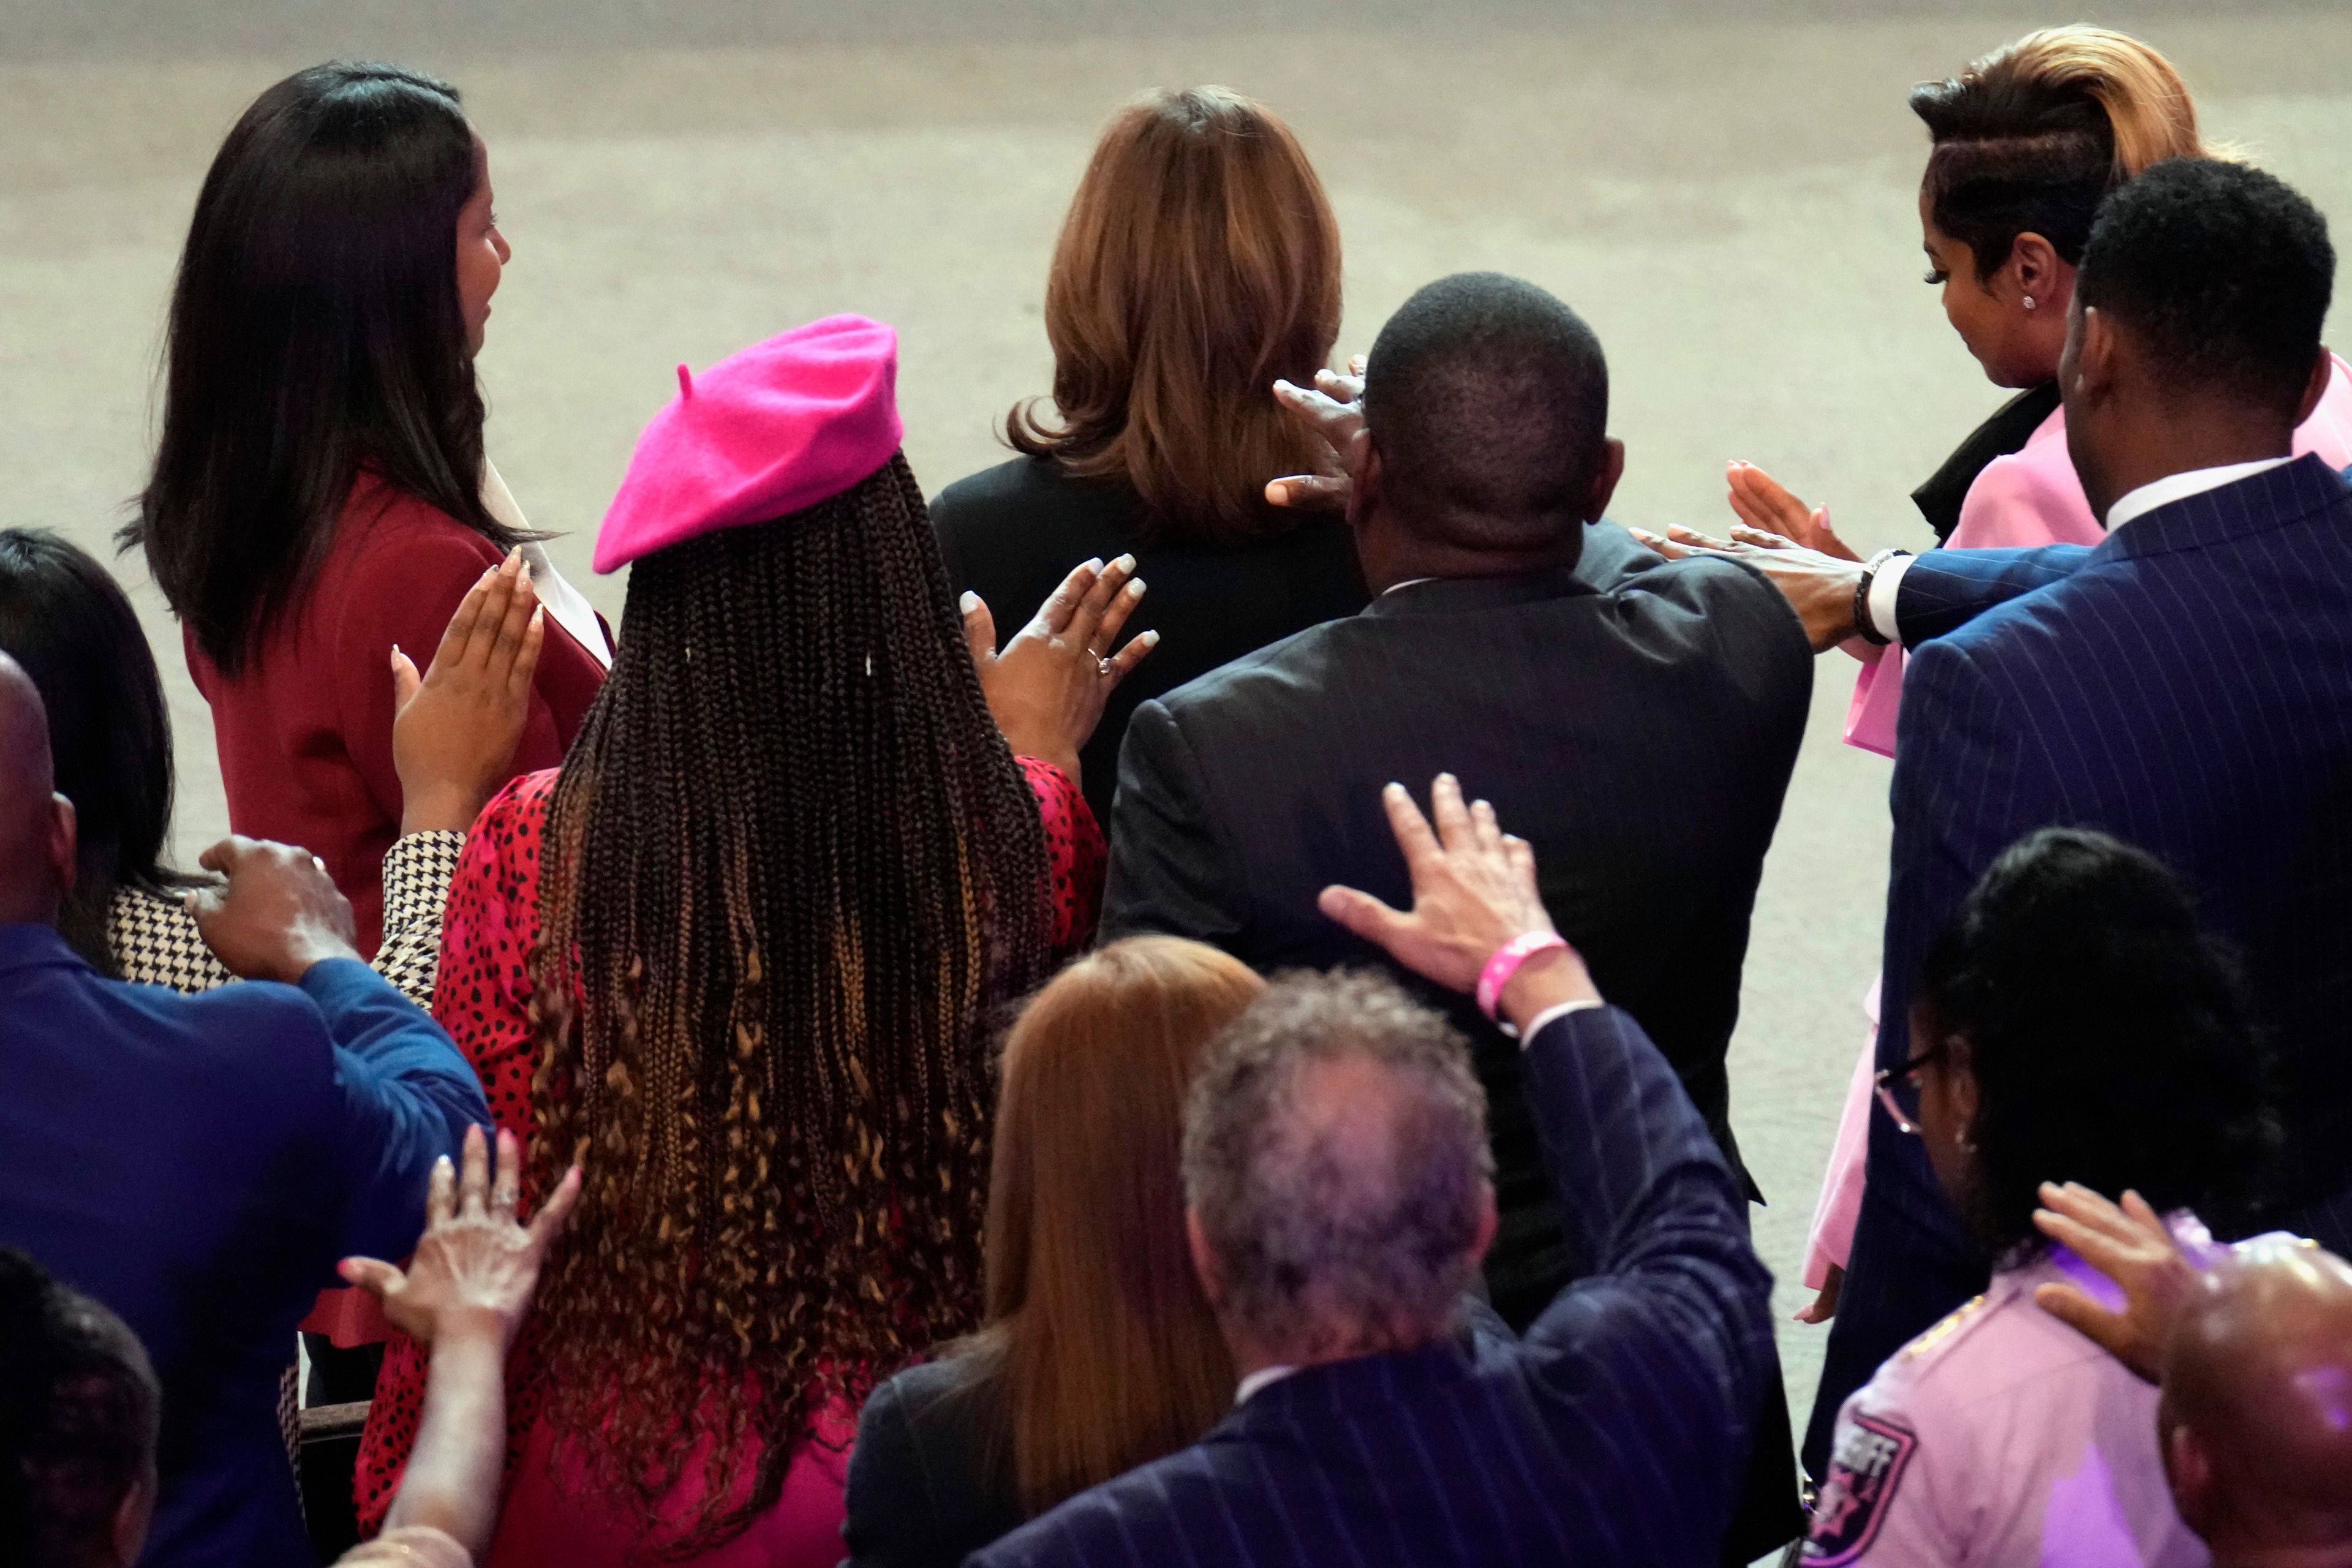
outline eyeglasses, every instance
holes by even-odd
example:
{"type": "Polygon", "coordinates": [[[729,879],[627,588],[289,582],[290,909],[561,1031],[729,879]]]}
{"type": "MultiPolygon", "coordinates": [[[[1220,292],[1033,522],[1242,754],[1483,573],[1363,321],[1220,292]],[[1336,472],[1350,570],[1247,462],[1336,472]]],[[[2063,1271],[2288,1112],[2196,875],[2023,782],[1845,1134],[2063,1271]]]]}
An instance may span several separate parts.
{"type": "Polygon", "coordinates": [[[1919,1075],[1924,1068],[1936,1061],[1941,1054],[1941,1044],[1910,1059],[1901,1068],[1882,1069],[1874,1078],[1875,1098],[1902,1133],[1916,1136],[1922,1131],[1919,1122],[1921,1089],[1919,1075]]]}

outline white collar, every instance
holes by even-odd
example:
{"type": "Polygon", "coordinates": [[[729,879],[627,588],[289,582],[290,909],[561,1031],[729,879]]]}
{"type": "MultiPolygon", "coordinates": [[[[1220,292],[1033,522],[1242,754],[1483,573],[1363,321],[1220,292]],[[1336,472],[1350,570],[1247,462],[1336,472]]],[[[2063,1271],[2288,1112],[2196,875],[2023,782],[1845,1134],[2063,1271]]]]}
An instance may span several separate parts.
{"type": "Polygon", "coordinates": [[[1386,596],[1405,588],[1437,580],[1433,577],[1423,576],[1404,580],[1392,584],[1381,591],[1381,596],[1386,596]]]}
{"type": "Polygon", "coordinates": [[[1299,1369],[1295,1366],[1286,1364],[1265,1367],[1250,1373],[1241,1380],[1234,1401],[1236,1406],[1247,1402],[1252,1396],[1265,1388],[1294,1373],[1299,1369]]]}
{"type": "Polygon", "coordinates": [[[2280,458],[2182,471],[2168,475],[2128,492],[2111,506],[2106,516],[2106,529],[2111,534],[2136,518],[2199,493],[2229,485],[2291,461],[2292,458],[2280,458]]]}

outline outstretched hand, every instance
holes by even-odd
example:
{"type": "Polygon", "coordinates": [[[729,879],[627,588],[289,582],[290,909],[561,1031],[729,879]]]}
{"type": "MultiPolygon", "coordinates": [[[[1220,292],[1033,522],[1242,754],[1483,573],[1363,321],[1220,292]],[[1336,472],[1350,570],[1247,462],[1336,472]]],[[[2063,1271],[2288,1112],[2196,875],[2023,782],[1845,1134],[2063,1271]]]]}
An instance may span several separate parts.
{"type": "Polygon", "coordinates": [[[2049,1237],[2069,1247],[2122,1289],[2126,1301],[2121,1312],[2109,1310],[2075,1285],[2043,1283],[2034,1292],[2035,1304],[2097,1343],[2145,1381],[2158,1381],[2164,1348],[2179,1316],[2202,1277],[2162,1220],[2138,1193],[2126,1191],[2120,1206],[2080,1184],[2043,1184],[2034,1224],[2049,1237]]]}
{"type": "Polygon", "coordinates": [[[1367,442],[1361,402],[1367,362],[1363,355],[1353,356],[1346,375],[1326,369],[1318,372],[1312,390],[1278,378],[1272,388],[1278,404],[1308,431],[1317,449],[1317,472],[1275,478],[1265,488],[1265,498],[1272,505],[1343,513],[1352,492],[1353,477],[1367,442]]]}
{"type": "Polygon", "coordinates": [[[1727,465],[1728,501],[1743,525],[1759,532],[1781,536],[1802,547],[1842,559],[1855,561],[1863,559],[1831,528],[1827,506],[1810,507],[1759,467],[1735,459],[1727,465]]]}
{"type": "Polygon", "coordinates": [[[454,613],[425,673],[420,677],[408,655],[395,646],[389,656],[394,689],[394,762],[403,792],[402,832],[469,827],[483,806],[506,780],[528,717],[532,684],[545,634],[544,616],[519,548],[477,580],[454,613]]]}
{"type": "Polygon", "coordinates": [[[405,1270],[383,1260],[352,1257],[339,1265],[342,1279],[378,1296],[393,1323],[425,1345],[452,1327],[495,1329],[504,1348],[509,1347],[532,1296],[547,1248],[562,1231],[580,1194],[581,1172],[572,1166],[527,1226],[518,1223],[521,1162],[518,1142],[510,1131],[498,1133],[496,1178],[491,1177],[483,1130],[476,1125],[466,1133],[461,1175],[445,1155],[435,1166],[428,1193],[426,1228],[405,1270]]]}
{"type": "Polygon", "coordinates": [[[1798,615],[1814,651],[1822,652],[1858,634],[1853,604],[1865,567],[1860,562],[1801,545],[1785,536],[1740,524],[1732,526],[1727,541],[1674,524],[1664,538],[1639,529],[1627,529],[1634,539],[1670,561],[1708,555],[1739,561],[1756,568],[1781,592],[1798,615]]]}
{"type": "Polygon", "coordinates": [[[1074,569],[1032,619],[998,652],[992,615],[978,595],[966,591],[960,605],[964,634],[989,708],[1013,752],[1050,762],[1076,784],[1080,777],[1078,753],[1099,722],[1108,697],[1160,641],[1157,631],[1145,630],[1115,653],[1108,652],[1146,590],[1130,554],[1106,564],[1094,559],[1074,569]]]}
{"type": "MultiPolygon", "coordinates": [[[[1538,889],[1533,848],[1524,840],[1503,833],[1492,806],[1483,799],[1465,806],[1457,779],[1441,773],[1431,789],[1434,830],[1401,784],[1385,785],[1381,797],[1411,877],[1413,908],[1402,913],[1369,893],[1337,885],[1324,889],[1318,900],[1321,911],[1359,936],[1381,947],[1401,964],[1454,991],[1470,993],[1496,952],[1525,933],[1555,931],[1538,889]]],[[[1600,999],[1579,957],[1570,949],[1546,958],[1565,958],[1560,1000],[1600,999]]],[[[1531,960],[1519,973],[1524,978],[1552,966],[1531,960]]],[[[1512,990],[1505,990],[1505,1010],[1512,1012],[1512,990]]]]}

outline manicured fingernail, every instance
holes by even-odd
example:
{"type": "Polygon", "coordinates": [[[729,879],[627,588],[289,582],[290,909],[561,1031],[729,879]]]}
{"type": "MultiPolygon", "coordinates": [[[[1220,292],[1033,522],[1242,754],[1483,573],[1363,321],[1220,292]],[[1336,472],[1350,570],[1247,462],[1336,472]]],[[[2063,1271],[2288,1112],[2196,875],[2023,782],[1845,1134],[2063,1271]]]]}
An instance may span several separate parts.
{"type": "Polygon", "coordinates": [[[1142,579],[1132,580],[1124,592],[1131,599],[1139,599],[1145,592],[1146,585],[1142,579]]]}
{"type": "Polygon", "coordinates": [[[961,614],[968,616],[974,612],[981,601],[975,591],[966,590],[959,597],[959,607],[961,614]]]}
{"type": "Polygon", "coordinates": [[[1160,634],[1156,630],[1146,630],[1139,635],[1136,640],[1147,647],[1156,647],[1160,639],[1160,634]]]}
{"type": "Polygon", "coordinates": [[[1082,564],[1082,569],[1090,573],[1099,573],[1102,569],[1104,564],[1101,558],[1091,558],[1082,564]]]}
{"type": "Polygon", "coordinates": [[[1111,563],[1124,574],[1133,574],[1137,565],[1136,558],[1130,553],[1124,553],[1111,563]]]}

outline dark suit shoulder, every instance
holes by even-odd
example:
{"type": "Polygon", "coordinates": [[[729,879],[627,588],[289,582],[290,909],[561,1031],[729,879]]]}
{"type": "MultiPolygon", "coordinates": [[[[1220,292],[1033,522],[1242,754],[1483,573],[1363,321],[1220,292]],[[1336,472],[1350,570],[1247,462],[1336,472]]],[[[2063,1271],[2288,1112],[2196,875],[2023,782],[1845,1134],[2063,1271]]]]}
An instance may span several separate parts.
{"type": "Polygon", "coordinates": [[[949,1357],[908,1368],[877,1387],[862,1413],[847,1474],[844,1533],[854,1568],[919,1568],[954,1563],[1022,1523],[1005,1461],[1009,1455],[1003,1405],[976,1357],[949,1357]]]}
{"type": "Polygon", "coordinates": [[[1117,542],[1117,549],[1130,549],[1141,537],[1140,504],[1132,489],[1118,479],[1073,477],[1050,461],[1024,456],[980,471],[947,486],[927,504],[934,529],[944,543],[965,550],[981,542],[1011,542],[1014,547],[1051,545],[1082,535],[1117,542]]]}
{"type": "Polygon", "coordinates": [[[970,1568],[1146,1568],[1158,1563],[1302,1562],[1299,1553],[1282,1550],[1288,1522],[1279,1499],[1264,1497],[1261,1483],[1269,1472],[1228,1432],[1229,1422],[1203,1440],[1079,1494],[1008,1535],[970,1560],[970,1568]]]}

